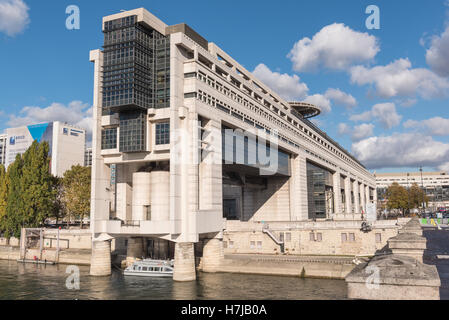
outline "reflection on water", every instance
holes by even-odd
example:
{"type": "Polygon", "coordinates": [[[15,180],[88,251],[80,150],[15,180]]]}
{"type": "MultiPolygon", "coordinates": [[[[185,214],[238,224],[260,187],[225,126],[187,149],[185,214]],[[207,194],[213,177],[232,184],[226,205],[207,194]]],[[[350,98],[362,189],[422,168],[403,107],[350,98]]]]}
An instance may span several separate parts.
{"type": "Polygon", "coordinates": [[[304,279],[289,277],[233,274],[209,274],[199,273],[197,282],[180,283],[174,282],[169,278],[124,277],[119,270],[114,270],[112,276],[99,278],[89,276],[89,267],[80,266],[80,290],[76,291],[66,289],[66,280],[69,275],[65,273],[67,266],[63,265],[53,266],[47,266],[27,264],[20,264],[10,261],[0,261],[0,300],[53,299],[81,300],[94,299],[112,300],[116,299],[127,300],[185,300],[206,299],[229,300],[266,300],[270,299],[279,300],[288,299],[292,300],[313,299],[346,299],[347,291],[345,282],[340,280],[304,279]]]}

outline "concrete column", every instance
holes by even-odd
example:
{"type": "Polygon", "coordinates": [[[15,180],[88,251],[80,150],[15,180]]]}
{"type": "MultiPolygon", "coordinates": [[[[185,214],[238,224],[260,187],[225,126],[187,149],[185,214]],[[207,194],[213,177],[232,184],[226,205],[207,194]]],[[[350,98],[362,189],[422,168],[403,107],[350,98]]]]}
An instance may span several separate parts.
{"type": "Polygon", "coordinates": [[[90,225],[93,236],[95,235],[97,221],[109,220],[111,198],[109,192],[107,191],[110,186],[110,169],[108,165],[105,165],[104,160],[101,155],[101,131],[102,109],[102,93],[101,89],[102,83],[102,77],[103,53],[99,50],[94,50],[90,52],[90,61],[94,63],[94,81],[93,104],[92,110],[93,116],[92,147],[92,167],[91,190],[91,206],[90,225]]]}
{"type": "Polygon", "coordinates": [[[341,185],[340,180],[341,178],[340,171],[338,171],[333,174],[333,183],[334,203],[334,214],[340,214],[342,213],[341,206],[341,185]]]}
{"type": "Polygon", "coordinates": [[[368,185],[365,188],[366,204],[369,204],[370,202],[370,189],[368,185]]]}
{"type": "Polygon", "coordinates": [[[90,273],[91,276],[107,276],[111,275],[111,243],[110,239],[105,241],[93,241],[92,246],[91,260],[90,273]]]}
{"type": "Polygon", "coordinates": [[[175,248],[175,254],[174,269],[173,280],[183,282],[196,280],[195,260],[194,249],[194,243],[176,243],[175,248]]]}
{"type": "Polygon", "coordinates": [[[359,214],[361,212],[360,209],[359,189],[359,184],[357,180],[356,179],[353,183],[354,202],[355,209],[354,212],[355,214],[359,214]]]}
{"type": "Polygon", "coordinates": [[[351,185],[350,177],[349,176],[345,178],[345,197],[346,213],[348,214],[352,213],[352,207],[351,190],[352,190],[351,185]]]}
{"type": "Polygon", "coordinates": [[[224,258],[223,240],[218,238],[210,239],[205,240],[203,249],[202,268],[202,272],[217,272],[224,258]]]}
{"type": "Polygon", "coordinates": [[[360,186],[360,200],[361,208],[360,212],[364,212],[365,215],[366,213],[366,204],[365,189],[365,185],[362,183],[360,186]]]}

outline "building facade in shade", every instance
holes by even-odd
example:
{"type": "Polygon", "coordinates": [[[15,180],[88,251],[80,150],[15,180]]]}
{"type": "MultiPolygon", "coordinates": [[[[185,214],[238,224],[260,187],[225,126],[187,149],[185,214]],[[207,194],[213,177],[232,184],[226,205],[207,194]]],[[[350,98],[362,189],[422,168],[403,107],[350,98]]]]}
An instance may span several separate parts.
{"type": "Polygon", "coordinates": [[[93,245],[91,274],[100,275],[109,273],[107,253],[109,238],[127,238],[128,256],[140,257],[142,248],[163,240],[166,246],[175,252],[175,280],[191,280],[194,276],[194,244],[202,242],[203,264],[211,268],[223,252],[222,239],[231,226],[244,226],[250,223],[274,222],[294,226],[310,222],[359,221],[368,204],[376,202],[375,179],[353,156],[307,119],[320,114],[320,108],[303,102],[288,102],[265,85],[215,44],[207,41],[186,24],[168,26],[146,10],[142,8],[103,17],[104,49],[91,51],[90,59],[94,64],[93,144],[91,222],[93,245]]]}
{"type": "Polygon", "coordinates": [[[7,135],[5,134],[0,134],[0,164],[5,165],[6,161],[6,153],[7,135]]]}
{"type": "Polygon", "coordinates": [[[84,166],[87,167],[91,167],[92,165],[92,148],[87,148],[85,149],[84,160],[84,166]]]}
{"type": "MultiPolygon", "coordinates": [[[[85,130],[73,126],[62,122],[52,122],[15,128],[10,128],[6,129],[6,142],[3,147],[4,163],[6,167],[15,161],[17,154],[22,154],[30,147],[34,140],[40,141],[48,141],[50,148],[49,155],[51,159],[50,165],[52,174],[56,176],[62,177],[65,171],[69,170],[74,165],[84,165],[85,134],[85,130]]],[[[1,147],[1,138],[0,136],[0,149],[1,147]]]]}
{"type": "Polygon", "coordinates": [[[378,199],[381,200],[385,198],[386,191],[389,186],[395,182],[408,189],[415,183],[420,187],[424,189],[429,201],[428,206],[434,210],[445,207],[449,208],[449,174],[446,172],[422,172],[417,171],[417,172],[386,173],[377,173],[375,174],[378,199]]]}

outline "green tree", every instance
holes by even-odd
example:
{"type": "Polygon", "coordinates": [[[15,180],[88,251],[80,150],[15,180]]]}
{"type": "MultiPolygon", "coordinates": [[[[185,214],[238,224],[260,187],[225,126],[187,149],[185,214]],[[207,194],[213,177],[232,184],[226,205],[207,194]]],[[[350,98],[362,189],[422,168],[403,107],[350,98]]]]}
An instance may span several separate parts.
{"type": "Polygon", "coordinates": [[[81,221],[81,229],[82,227],[84,217],[89,216],[90,212],[91,182],[91,167],[84,167],[77,165],[72,167],[71,170],[65,171],[63,179],[63,195],[62,197],[65,210],[67,214],[68,222],[70,221],[72,217],[79,217],[81,221]]]}
{"type": "Polygon", "coordinates": [[[20,236],[20,228],[24,225],[23,212],[24,212],[22,195],[23,195],[22,175],[23,163],[23,159],[21,155],[17,154],[15,161],[8,166],[7,175],[8,190],[7,191],[6,217],[3,225],[5,236],[8,239],[13,236],[18,237],[20,236]]]}
{"type": "Polygon", "coordinates": [[[8,187],[6,171],[4,166],[0,164],[0,233],[2,233],[5,231],[6,215],[6,208],[8,192],[8,187]]]}
{"type": "Polygon", "coordinates": [[[54,179],[50,172],[49,144],[45,141],[41,143],[34,141],[30,147],[23,155],[22,181],[23,193],[23,213],[24,225],[27,227],[38,227],[43,224],[46,218],[53,215],[56,195],[56,191],[54,188],[54,179]]]}
{"type": "Polygon", "coordinates": [[[392,209],[397,209],[401,211],[403,215],[405,210],[409,208],[408,199],[408,193],[406,189],[395,182],[387,188],[386,195],[388,201],[387,204],[387,208],[391,210],[392,209]]]}

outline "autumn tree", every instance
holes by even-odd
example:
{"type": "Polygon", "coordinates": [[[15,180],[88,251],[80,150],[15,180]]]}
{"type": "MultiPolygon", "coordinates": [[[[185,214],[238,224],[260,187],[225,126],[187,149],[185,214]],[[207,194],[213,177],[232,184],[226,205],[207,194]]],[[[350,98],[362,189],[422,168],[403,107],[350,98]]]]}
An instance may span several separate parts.
{"type": "Polygon", "coordinates": [[[62,200],[67,216],[68,223],[72,217],[79,217],[81,221],[81,229],[82,227],[84,218],[90,215],[91,180],[91,167],[84,167],[78,165],[72,166],[71,170],[66,171],[62,180],[63,192],[62,200]]]}
{"type": "Polygon", "coordinates": [[[417,183],[413,183],[409,190],[410,204],[411,208],[418,208],[422,206],[423,202],[427,204],[429,200],[423,189],[419,187],[417,183]]]}
{"type": "Polygon", "coordinates": [[[403,215],[406,208],[407,210],[409,207],[408,193],[406,189],[395,182],[387,188],[386,195],[388,201],[387,204],[387,208],[391,210],[392,209],[397,209],[401,211],[403,215]]]}

